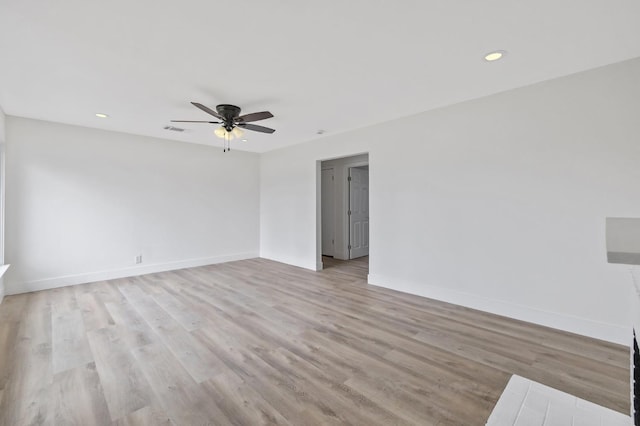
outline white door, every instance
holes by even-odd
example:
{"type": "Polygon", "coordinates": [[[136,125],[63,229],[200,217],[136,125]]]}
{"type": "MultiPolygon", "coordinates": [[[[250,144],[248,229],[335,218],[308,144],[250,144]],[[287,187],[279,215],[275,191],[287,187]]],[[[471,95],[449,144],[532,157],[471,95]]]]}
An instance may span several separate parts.
{"type": "Polygon", "coordinates": [[[350,239],[349,248],[349,258],[351,259],[369,255],[369,174],[368,170],[357,168],[349,168],[349,235],[350,239]]]}
{"type": "Polygon", "coordinates": [[[334,256],[335,228],[335,194],[334,169],[322,169],[321,186],[321,204],[322,236],[322,255],[329,256],[334,256]]]}

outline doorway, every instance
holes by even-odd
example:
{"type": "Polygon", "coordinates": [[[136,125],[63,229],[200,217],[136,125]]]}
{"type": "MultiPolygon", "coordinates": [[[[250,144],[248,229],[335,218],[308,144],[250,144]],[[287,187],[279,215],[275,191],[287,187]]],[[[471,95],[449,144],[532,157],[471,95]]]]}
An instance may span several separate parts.
{"type": "Polygon", "coordinates": [[[334,266],[343,262],[358,259],[361,266],[365,264],[368,271],[369,240],[369,167],[368,154],[361,154],[352,156],[318,161],[317,174],[318,189],[317,204],[317,258],[318,270],[334,266]]]}

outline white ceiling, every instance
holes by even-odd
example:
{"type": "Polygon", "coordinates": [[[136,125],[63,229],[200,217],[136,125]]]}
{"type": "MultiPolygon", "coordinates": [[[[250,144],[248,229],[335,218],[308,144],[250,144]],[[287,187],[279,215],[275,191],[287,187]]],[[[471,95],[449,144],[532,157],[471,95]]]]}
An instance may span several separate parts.
{"type": "Polygon", "coordinates": [[[640,0],[399,0],[325,0],[319,1],[267,0],[224,1],[214,0],[112,0],[99,2],[94,0],[40,1],[0,0],[0,104],[7,114],[198,143],[222,145],[209,125],[184,125],[191,131],[181,135],[161,129],[172,119],[207,120],[209,116],[189,104],[191,100],[213,107],[221,102],[242,106],[243,113],[270,110],[276,117],[256,123],[278,129],[272,136],[247,131],[249,141],[234,143],[235,148],[261,152],[318,138],[317,130],[322,129],[329,135],[615,62],[640,56],[640,0]],[[481,60],[484,54],[497,48],[509,51],[505,59],[491,64],[481,60]],[[96,111],[110,114],[110,119],[95,118],[96,111]]]}

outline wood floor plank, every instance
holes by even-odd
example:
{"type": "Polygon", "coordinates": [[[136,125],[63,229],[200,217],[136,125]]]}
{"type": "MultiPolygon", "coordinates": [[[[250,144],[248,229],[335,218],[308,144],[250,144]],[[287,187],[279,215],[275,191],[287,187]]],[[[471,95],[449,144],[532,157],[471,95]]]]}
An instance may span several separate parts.
{"type": "Polygon", "coordinates": [[[93,291],[81,291],[83,286],[76,286],[76,297],[82,316],[85,329],[89,331],[109,326],[114,324],[114,321],[101,298],[101,295],[93,291]]]}
{"type": "Polygon", "coordinates": [[[92,352],[94,355],[96,368],[99,375],[104,395],[110,414],[111,420],[116,420],[124,417],[135,411],[150,405],[153,401],[153,394],[137,362],[126,345],[126,341],[107,328],[89,332],[88,337],[92,352]]]}
{"type": "Polygon", "coordinates": [[[156,303],[172,316],[186,331],[193,331],[201,326],[202,320],[198,315],[188,309],[185,305],[159,286],[158,287],[152,297],[156,303]]]}
{"type": "MultiPolygon", "coordinates": [[[[247,336],[237,328],[204,328],[194,332],[210,343],[211,350],[216,352],[219,358],[224,360],[230,370],[247,382],[267,401],[271,404],[292,424],[349,424],[357,421],[346,416],[338,410],[345,410],[344,406],[338,407],[330,404],[325,400],[331,398],[331,394],[326,391],[320,391],[299,377],[293,376],[275,366],[268,363],[255,352],[258,349],[265,349],[263,345],[247,342],[247,336]]],[[[360,424],[367,424],[361,420],[360,424]]]]}
{"type": "Polygon", "coordinates": [[[492,404],[485,400],[460,392],[448,386],[444,386],[432,377],[425,376],[417,372],[411,374],[396,367],[392,362],[373,353],[362,349],[356,345],[334,344],[330,333],[309,332],[311,337],[316,341],[331,349],[337,356],[355,361],[355,365],[367,365],[368,369],[355,371],[345,383],[368,395],[363,388],[363,382],[371,389],[383,389],[385,394],[392,388],[392,393],[399,403],[396,415],[407,410],[403,403],[411,404],[411,401],[416,401],[415,394],[430,401],[427,407],[422,407],[420,413],[433,420],[437,423],[457,418],[466,422],[471,422],[478,416],[489,415],[492,404]],[[457,402],[455,408],[451,406],[452,399],[457,402]]]}
{"type": "Polygon", "coordinates": [[[246,383],[233,373],[228,373],[222,373],[217,376],[202,383],[201,387],[204,391],[220,408],[225,414],[228,419],[232,419],[235,423],[251,425],[291,425],[278,411],[262,398],[250,385],[246,383]]]}
{"type": "Polygon", "coordinates": [[[219,374],[221,365],[215,357],[210,356],[209,351],[199,342],[195,339],[166,311],[149,295],[144,293],[139,286],[121,286],[120,290],[134,307],[140,315],[150,326],[164,344],[173,354],[196,382],[200,383],[219,374]]]}
{"type": "Polygon", "coordinates": [[[205,393],[199,390],[198,385],[168,349],[160,343],[155,343],[137,348],[132,351],[140,364],[146,378],[150,384],[155,396],[175,424],[180,425],[187,425],[206,424],[214,418],[219,425],[233,424],[215,402],[208,399],[205,393]]]}
{"type": "Polygon", "coordinates": [[[56,288],[47,293],[50,299],[51,315],[51,329],[53,372],[55,374],[73,368],[82,366],[94,360],[88,343],[82,314],[77,301],[75,287],[56,288]]]}
{"type": "Polygon", "coordinates": [[[511,375],[517,374],[621,412],[629,411],[629,348],[367,284],[368,262],[366,258],[345,262],[324,257],[325,271],[315,272],[259,258],[106,281],[9,297],[0,305],[0,425],[61,424],[165,425],[224,424],[483,425],[511,375]]]}
{"type": "Polygon", "coordinates": [[[1,306],[0,313],[0,323],[11,322],[17,322],[24,318],[25,311],[28,309],[29,301],[29,297],[26,295],[20,295],[22,296],[10,297],[5,297],[0,305],[1,306]]]}
{"type": "Polygon", "coordinates": [[[165,411],[156,407],[146,406],[122,418],[117,420],[112,423],[113,426],[147,426],[151,425],[156,426],[175,426],[175,424],[165,412],[165,411]]]}
{"type": "Polygon", "coordinates": [[[111,419],[95,364],[92,362],[80,367],[66,370],[54,376],[50,398],[51,410],[54,424],[69,425],[93,425],[98,426],[111,424],[111,419]]]}
{"type": "Polygon", "coordinates": [[[1,349],[9,352],[10,366],[10,375],[6,384],[0,409],[0,425],[15,425],[45,424],[53,419],[49,406],[49,400],[53,378],[52,367],[51,304],[49,292],[38,292],[20,296],[26,299],[25,308],[19,327],[15,346],[1,349]]]}
{"type": "Polygon", "coordinates": [[[55,304],[52,319],[53,363],[53,373],[55,374],[73,368],[81,366],[93,361],[93,355],[89,346],[80,309],[75,309],[68,311],[65,309],[57,309],[55,304]]]}
{"type": "Polygon", "coordinates": [[[294,372],[308,382],[321,384],[323,388],[332,390],[332,398],[336,399],[342,405],[347,407],[364,420],[366,424],[373,425],[377,424],[384,425],[405,425],[409,423],[403,419],[401,415],[395,414],[385,407],[377,404],[355,389],[347,385],[341,374],[335,375],[333,369],[321,369],[307,361],[306,357],[295,354],[288,349],[281,348],[263,355],[278,361],[280,365],[285,365],[290,371],[294,372]]]}
{"type": "Polygon", "coordinates": [[[159,338],[148,324],[125,299],[120,302],[109,302],[105,303],[105,307],[109,312],[114,321],[114,326],[104,328],[108,330],[112,328],[114,329],[113,333],[116,333],[126,347],[130,349],[152,343],[158,340],[159,338]]]}
{"type": "MultiPolygon", "coordinates": [[[[6,321],[4,322],[0,322],[0,348],[14,348],[17,343],[18,330],[20,326],[20,322],[12,321],[6,321]]],[[[12,362],[11,357],[12,352],[8,350],[0,350],[0,391],[5,389],[11,373],[12,362]]]]}

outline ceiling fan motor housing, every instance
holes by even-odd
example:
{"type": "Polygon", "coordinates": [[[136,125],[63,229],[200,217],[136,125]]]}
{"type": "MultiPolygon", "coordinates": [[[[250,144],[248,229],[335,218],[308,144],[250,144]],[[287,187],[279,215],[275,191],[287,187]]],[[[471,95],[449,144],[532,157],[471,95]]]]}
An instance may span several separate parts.
{"type": "Polygon", "coordinates": [[[217,111],[224,119],[224,126],[227,131],[231,131],[235,126],[234,119],[240,115],[241,108],[237,106],[228,104],[221,104],[216,106],[217,111]]]}

